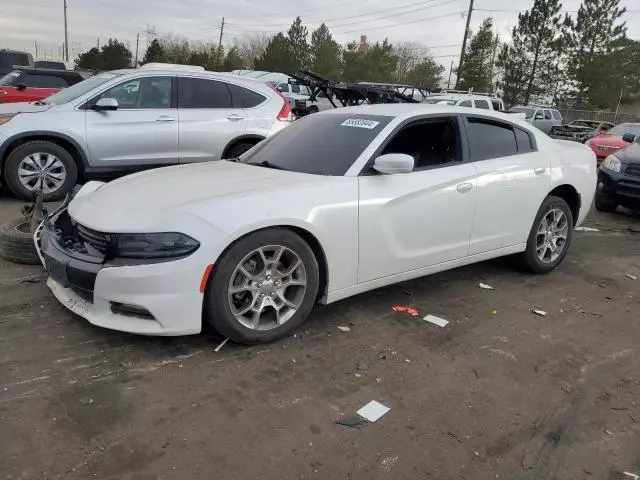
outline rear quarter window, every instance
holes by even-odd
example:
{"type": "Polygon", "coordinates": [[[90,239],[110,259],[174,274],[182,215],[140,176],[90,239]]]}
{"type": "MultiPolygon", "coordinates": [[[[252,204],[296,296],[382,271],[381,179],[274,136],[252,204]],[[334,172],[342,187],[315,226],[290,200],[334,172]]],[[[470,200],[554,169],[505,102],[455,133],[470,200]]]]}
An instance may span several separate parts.
{"type": "Polygon", "coordinates": [[[232,97],[233,108],[252,108],[258,106],[266,100],[266,97],[258,93],[243,87],[232,84],[227,84],[232,97]]]}
{"type": "Polygon", "coordinates": [[[531,136],[525,131],[519,128],[515,128],[514,130],[516,138],[518,153],[527,153],[535,150],[532,143],[531,136]]]}
{"type": "Polygon", "coordinates": [[[484,100],[475,100],[475,107],[481,109],[490,109],[488,101],[484,100]]]}

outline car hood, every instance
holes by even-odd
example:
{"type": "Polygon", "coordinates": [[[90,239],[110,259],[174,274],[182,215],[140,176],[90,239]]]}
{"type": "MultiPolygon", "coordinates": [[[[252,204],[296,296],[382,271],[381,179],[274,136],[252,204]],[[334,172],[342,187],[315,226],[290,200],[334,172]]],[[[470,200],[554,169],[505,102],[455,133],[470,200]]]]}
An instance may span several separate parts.
{"type": "Polygon", "coordinates": [[[634,143],[627,148],[621,151],[615,153],[615,155],[621,162],[628,163],[640,163],[640,144],[634,143]]]}
{"type": "Polygon", "coordinates": [[[0,115],[6,114],[29,113],[35,113],[48,110],[53,106],[50,104],[46,104],[21,102],[12,103],[0,104],[0,115]]]}
{"type": "Polygon", "coordinates": [[[327,177],[290,172],[226,161],[209,162],[160,168],[127,176],[104,185],[88,195],[80,195],[69,204],[69,214],[78,222],[90,228],[100,231],[142,231],[146,228],[152,228],[158,219],[182,211],[188,211],[191,205],[233,195],[246,195],[251,191],[290,187],[293,183],[326,181],[327,177]]]}
{"type": "Polygon", "coordinates": [[[590,140],[590,146],[595,147],[606,146],[610,146],[614,147],[623,148],[627,147],[629,144],[623,141],[621,136],[612,136],[607,135],[594,137],[590,140]]]}

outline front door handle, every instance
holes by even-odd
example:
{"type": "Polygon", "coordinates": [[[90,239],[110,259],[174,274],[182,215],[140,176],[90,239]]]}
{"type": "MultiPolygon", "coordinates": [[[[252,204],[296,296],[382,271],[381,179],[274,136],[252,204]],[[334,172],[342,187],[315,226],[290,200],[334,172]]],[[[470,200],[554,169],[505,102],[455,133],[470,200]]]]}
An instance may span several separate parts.
{"type": "Polygon", "coordinates": [[[545,173],[546,172],[546,168],[542,167],[536,167],[538,168],[534,168],[534,173],[537,175],[541,175],[545,173]]]}
{"type": "Polygon", "coordinates": [[[161,115],[154,121],[159,122],[173,122],[177,119],[165,115],[161,115]]]}
{"type": "Polygon", "coordinates": [[[466,182],[458,185],[457,184],[457,188],[458,192],[463,193],[467,192],[473,189],[473,184],[471,183],[466,182]]]}
{"type": "Polygon", "coordinates": [[[237,121],[242,120],[246,117],[236,114],[232,114],[227,117],[228,120],[233,121],[237,121]]]}

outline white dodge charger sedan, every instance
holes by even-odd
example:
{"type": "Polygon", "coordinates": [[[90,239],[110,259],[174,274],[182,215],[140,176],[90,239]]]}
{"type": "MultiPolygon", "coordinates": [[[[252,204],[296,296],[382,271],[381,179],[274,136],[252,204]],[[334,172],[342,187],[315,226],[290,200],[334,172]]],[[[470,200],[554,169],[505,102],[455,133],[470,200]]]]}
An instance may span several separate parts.
{"type": "Polygon", "coordinates": [[[379,287],[503,255],[519,254],[527,268],[536,273],[550,272],[563,260],[571,242],[574,227],[583,221],[592,203],[596,182],[596,158],[589,148],[577,143],[553,140],[526,122],[500,113],[439,105],[389,104],[337,109],[303,118],[237,159],[164,168],[131,175],[110,183],[88,182],[66,208],[51,216],[36,233],[36,243],[49,276],[48,286],[64,305],[96,326],[151,335],[179,335],[200,333],[204,321],[235,342],[250,344],[273,341],[298,328],[306,320],[316,302],[329,303],[379,287]]]}

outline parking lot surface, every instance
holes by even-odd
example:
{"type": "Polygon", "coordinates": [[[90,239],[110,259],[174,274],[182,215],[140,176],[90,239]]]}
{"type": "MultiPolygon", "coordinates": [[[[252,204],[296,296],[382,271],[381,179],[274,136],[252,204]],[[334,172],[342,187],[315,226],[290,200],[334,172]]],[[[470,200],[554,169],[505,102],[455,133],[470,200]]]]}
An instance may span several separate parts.
{"type": "MultiPolygon", "coordinates": [[[[266,346],[246,347],[228,343],[218,352],[213,351],[222,339],[212,333],[180,338],[145,338],[96,328],[65,310],[48,292],[41,268],[0,263],[0,479],[102,479],[149,480],[172,479],[439,479],[624,479],[623,471],[640,474],[640,282],[624,275],[640,277],[640,234],[628,229],[640,229],[640,217],[624,213],[604,215],[592,212],[586,224],[599,232],[576,232],[569,254],[558,270],[544,277],[519,272],[508,259],[471,266],[374,291],[329,306],[317,307],[304,329],[286,340],[266,346]],[[374,399],[392,408],[382,419],[359,430],[335,424],[374,399]],[[394,305],[409,305],[420,311],[418,318],[392,311],[394,305]],[[429,313],[451,321],[443,328],[420,320],[429,313]],[[495,287],[494,291],[478,288],[480,281],[495,287]],[[534,315],[530,309],[546,310],[547,316],[534,315]]],[[[0,197],[0,222],[17,213],[20,202],[0,197]]]]}

